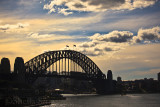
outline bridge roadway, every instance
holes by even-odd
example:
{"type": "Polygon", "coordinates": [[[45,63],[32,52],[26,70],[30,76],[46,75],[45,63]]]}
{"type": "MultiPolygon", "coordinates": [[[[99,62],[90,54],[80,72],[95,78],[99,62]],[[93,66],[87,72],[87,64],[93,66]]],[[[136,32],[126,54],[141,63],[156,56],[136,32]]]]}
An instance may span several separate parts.
{"type": "Polygon", "coordinates": [[[66,73],[66,75],[59,73],[55,74],[57,75],[53,74],[32,74],[26,73],[25,76],[28,77],[36,78],[41,77],[50,77],[63,78],[68,78],[80,80],[86,80],[90,81],[88,80],[94,81],[98,79],[98,78],[89,77],[86,75],[85,74],[81,75],[69,75],[71,74],[67,75],[66,73]]]}
{"type": "Polygon", "coordinates": [[[55,78],[53,77],[60,78],[70,78],[78,80],[83,80],[92,81],[93,85],[96,89],[97,90],[97,94],[99,94],[103,95],[107,93],[107,89],[108,87],[107,83],[107,79],[103,79],[99,78],[88,77],[87,75],[85,76],[71,75],[60,75],[62,74],[58,75],[46,74],[32,74],[26,73],[25,76],[25,78],[29,80],[31,82],[35,81],[38,77],[51,77],[55,78]]]}

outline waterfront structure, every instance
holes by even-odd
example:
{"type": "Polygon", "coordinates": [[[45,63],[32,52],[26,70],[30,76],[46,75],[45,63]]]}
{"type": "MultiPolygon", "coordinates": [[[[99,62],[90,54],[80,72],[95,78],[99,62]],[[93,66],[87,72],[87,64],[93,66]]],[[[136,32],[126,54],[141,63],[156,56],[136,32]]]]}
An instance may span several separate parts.
{"type": "Polygon", "coordinates": [[[108,70],[107,77],[108,80],[113,80],[112,71],[110,70],[108,70]]]}
{"type": "Polygon", "coordinates": [[[113,79],[112,71],[110,70],[108,70],[107,74],[106,85],[107,87],[106,88],[107,94],[112,94],[116,92],[116,86],[117,82],[114,80],[113,79]]]}
{"type": "Polygon", "coordinates": [[[160,71],[158,74],[158,80],[160,83],[160,71]]]}
{"type": "Polygon", "coordinates": [[[123,81],[124,86],[125,84],[126,91],[131,93],[138,92],[140,93],[153,92],[151,93],[155,92],[159,92],[160,91],[158,87],[160,87],[157,85],[159,85],[157,80],[155,80],[152,78],[146,79],[148,78],[143,78],[145,79],[141,79],[133,81],[123,81]]]}
{"type": "Polygon", "coordinates": [[[0,69],[1,67],[0,73],[5,74],[9,74],[11,72],[10,63],[9,59],[7,58],[2,58],[1,61],[1,65],[0,69]]]}
{"type": "Polygon", "coordinates": [[[25,68],[24,61],[22,57],[16,57],[14,65],[14,73],[19,74],[24,74],[25,72],[25,68]]]}
{"type": "Polygon", "coordinates": [[[0,74],[1,72],[1,63],[0,65],[0,74]]]}
{"type": "Polygon", "coordinates": [[[122,83],[121,77],[117,77],[117,83],[120,84],[122,83]]]}

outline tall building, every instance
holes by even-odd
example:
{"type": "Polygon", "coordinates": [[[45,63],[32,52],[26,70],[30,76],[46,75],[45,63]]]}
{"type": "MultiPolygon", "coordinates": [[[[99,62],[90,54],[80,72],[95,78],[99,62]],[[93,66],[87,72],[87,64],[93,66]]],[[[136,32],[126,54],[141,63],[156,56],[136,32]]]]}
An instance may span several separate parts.
{"type": "Polygon", "coordinates": [[[122,82],[121,77],[117,77],[117,83],[121,84],[122,82]]]}
{"type": "Polygon", "coordinates": [[[14,65],[14,73],[21,74],[25,73],[25,68],[24,61],[22,57],[16,57],[14,65]]]}
{"type": "Polygon", "coordinates": [[[0,65],[0,74],[1,72],[1,63],[0,65]]]}
{"type": "Polygon", "coordinates": [[[107,77],[108,80],[113,80],[112,71],[110,70],[108,70],[107,77]]]}
{"type": "Polygon", "coordinates": [[[1,61],[1,69],[0,73],[4,73],[7,74],[11,72],[10,66],[10,62],[8,58],[2,58],[1,61]]]}
{"type": "Polygon", "coordinates": [[[158,80],[160,83],[160,71],[158,74],[158,80]]]}

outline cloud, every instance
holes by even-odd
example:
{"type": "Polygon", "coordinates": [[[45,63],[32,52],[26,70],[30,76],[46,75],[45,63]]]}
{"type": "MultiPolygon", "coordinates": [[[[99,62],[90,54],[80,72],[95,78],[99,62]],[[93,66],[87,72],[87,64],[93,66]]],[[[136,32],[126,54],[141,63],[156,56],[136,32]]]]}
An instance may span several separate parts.
{"type": "Polygon", "coordinates": [[[155,4],[157,0],[53,0],[49,3],[44,5],[43,9],[49,10],[49,13],[55,12],[65,14],[63,15],[68,15],[73,13],[73,11],[78,11],[95,12],[99,12],[106,11],[110,9],[111,10],[125,10],[123,9],[129,10],[133,10],[139,8],[143,8],[154,5],[155,4]]]}
{"type": "Polygon", "coordinates": [[[133,10],[139,8],[143,8],[154,5],[158,0],[126,0],[124,1],[126,2],[118,7],[112,9],[118,10],[122,10],[126,9],[129,10],[133,10]]]}
{"type": "Polygon", "coordinates": [[[44,43],[47,44],[45,43],[49,44],[56,41],[65,41],[69,40],[78,39],[82,37],[68,36],[70,35],[64,35],[50,34],[42,34],[31,32],[27,35],[27,38],[36,42],[40,43],[44,43]]]}
{"type": "Polygon", "coordinates": [[[26,27],[30,25],[27,23],[18,23],[16,24],[10,24],[0,25],[0,31],[4,31],[16,29],[21,29],[26,27]]]}
{"type": "Polygon", "coordinates": [[[28,37],[31,38],[37,38],[35,39],[46,38],[50,37],[52,36],[48,34],[44,34],[40,35],[39,33],[34,33],[32,32],[28,34],[28,37]]]}
{"type": "Polygon", "coordinates": [[[139,29],[138,34],[138,35],[133,37],[133,41],[134,43],[147,42],[147,41],[150,42],[159,42],[160,40],[160,27],[156,26],[158,27],[154,27],[150,29],[139,29]]]}
{"type": "Polygon", "coordinates": [[[96,41],[101,41],[112,42],[116,42],[121,43],[122,42],[126,42],[130,39],[131,39],[133,35],[134,34],[128,31],[113,31],[107,34],[102,35],[98,34],[98,33],[90,37],[91,40],[96,41]]]}
{"type": "Polygon", "coordinates": [[[141,8],[143,8],[154,5],[158,0],[134,0],[132,7],[132,9],[141,8]]]}
{"type": "MultiPolygon", "coordinates": [[[[26,27],[27,33],[32,32],[43,32],[47,33],[56,32],[71,32],[80,30],[85,28],[85,26],[96,23],[100,22],[102,20],[102,16],[97,14],[98,15],[93,14],[95,15],[88,15],[84,17],[59,17],[39,18],[24,19],[4,18],[2,19],[4,24],[11,23],[16,23],[21,22],[23,24],[27,24],[27,23],[31,26],[26,27]]],[[[1,23],[0,25],[2,25],[1,23]]]]}
{"type": "Polygon", "coordinates": [[[98,44],[98,42],[94,42],[93,41],[89,42],[85,42],[79,45],[81,47],[87,47],[85,48],[93,47],[98,44]]]}
{"type": "Polygon", "coordinates": [[[59,9],[59,12],[58,13],[64,14],[66,16],[73,13],[74,12],[68,12],[69,9],[62,8],[64,9],[59,9]]]}
{"type": "Polygon", "coordinates": [[[160,41],[160,28],[159,26],[148,29],[142,29],[142,28],[138,30],[137,36],[133,36],[135,35],[131,32],[127,31],[117,31],[117,30],[110,32],[107,34],[101,34],[97,33],[92,36],[89,37],[90,41],[88,42],[84,42],[78,45],[78,48],[77,48],[79,51],[91,56],[97,56],[107,54],[112,54],[120,50],[124,49],[128,46],[134,45],[137,44],[144,44],[155,43],[159,43],[160,41]]]}
{"type": "Polygon", "coordinates": [[[77,50],[87,55],[92,56],[97,56],[106,54],[110,55],[120,50],[125,49],[123,48],[129,45],[128,43],[118,43],[110,42],[100,41],[96,43],[95,44],[92,40],[91,42],[86,43],[88,42],[86,42],[78,45],[78,46],[77,50]]]}

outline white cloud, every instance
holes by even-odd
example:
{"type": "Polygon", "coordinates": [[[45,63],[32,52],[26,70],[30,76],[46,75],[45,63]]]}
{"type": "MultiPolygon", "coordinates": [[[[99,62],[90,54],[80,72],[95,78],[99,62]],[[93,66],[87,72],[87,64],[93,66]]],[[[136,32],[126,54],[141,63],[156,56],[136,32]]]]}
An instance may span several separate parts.
{"type": "Polygon", "coordinates": [[[107,54],[112,54],[120,50],[125,49],[126,46],[130,46],[129,45],[128,43],[118,43],[110,42],[100,41],[96,43],[92,41],[90,42],[86,43],[88,42],[86,42],[78,45],[78,46],[77,50],[81,52],[87,54],[85,55],[93,56],[97,56],[107,54]]]}
{"type": "Polygon", "coordinates": [[[72,14],[72,11],[79,11],[96,12],[100,12],[105,11],[110,9],[115,10],[125,10],[123,9],[129,10],[133,10],[139,8],[143,8],[154,5],[155,4],[157,0],[53,0],[49,3],[44,5],[44,9],[50,10],[49,11],[49,13],[55,12],[65,14],[63,15],[67,15],[72,14]],[[65,5],[65,10],[64,8],[65,5]]]}
{"type": "Polygon", "coordinates": [[[133,35],[134,34],[128,31],[113,31],[107,34],[102,35],[98,34],[98,33],[90,37],[91,40],[96,41],[96,40],[99,41],[113,42],[117,42],[121,43],[122,42],[126,42],[131,38],[132,38],[133,35]]]}
{"type": "MultiPolygon", "coordinates": [[[[27,35],[27,37],[35,40],[41,42],[46,42],[44,41],[48,42],[46,41],[50,42],[48,41],[61,40],[69,40],[77,38],[75,37],[66,35],[62,35],[50,34],[42,34],[31,32],[27,35]]],[[[79,36],[79,38],[80,38],[80,37],[79,36]]]]}
{"type": "Polygon", "coordinates": [[[32,32],[28,34],[28,37],[31,38],[35,38],[39,39],[40,38],[44,38],[51,37],[51,35],[47,34],[39,35],[39,33],[34,33],[32,32]]]}
{"type": "Polygon", "coordinates": [[[16,24],[10,24],[0,25],[0,31],[5,31],[15,29],[21,29],[26,27],[30,25],[27,23],[18,23],[16,24]]]}
{"type": "Polygon", "coordinates": [[[133,43],[137,43],[142,42],[144,41],[145,43],[158,42],[160,41],[160,27],[156,26],[158,27],[154,27],[149,29],[139,29],[138,34],[138,35],[133,37],[133,43]]]}
{"type": "Polygon", "coordinates": [[[116,10],[121,10],[122,8],[122,10],[126,9],[129,10],[133,10],[139,8],[143,8],[154,5],[158,0],[125,0],[125,3],[118,7],[114,8],[116,10]]]}
{"type": "Polygon", "coordinates": [[[133,3],[133,7],[134,9],[138,8],[142,8],[147,7],[153,5],[154,5],[157,0],[135,0],[133,3]]]}
{"type": "Polygon", "coordinates": [[[114,53],[120,50],[124,49],[128,46],[129,46],[140,43],[138,44],[142,44],[141,43],[147,44],[151,43],[160,42],[160,28],[159,26],[148,29],[139,29],[139,30],[136,37],[135,35],[134,37],[133,33],[132,33],[128,31],[114,31],[110,32],[107,34],[101,34],[97,33],[92,36],[91,36],[88,38],[92,41],[86,42],[84,42],[78,45],[78,50],[86,54],[91,56],[95,56],[107,54],[114,53]]]}
{"type": "Polygon", "coordinates": [[[70,9],[68,9],[62,8],[64,9],[59,9],[59,10],[58,14],[59,13],[66,15],[66,16],[73,13],[74,12],[66,12],[70,9]]]}

